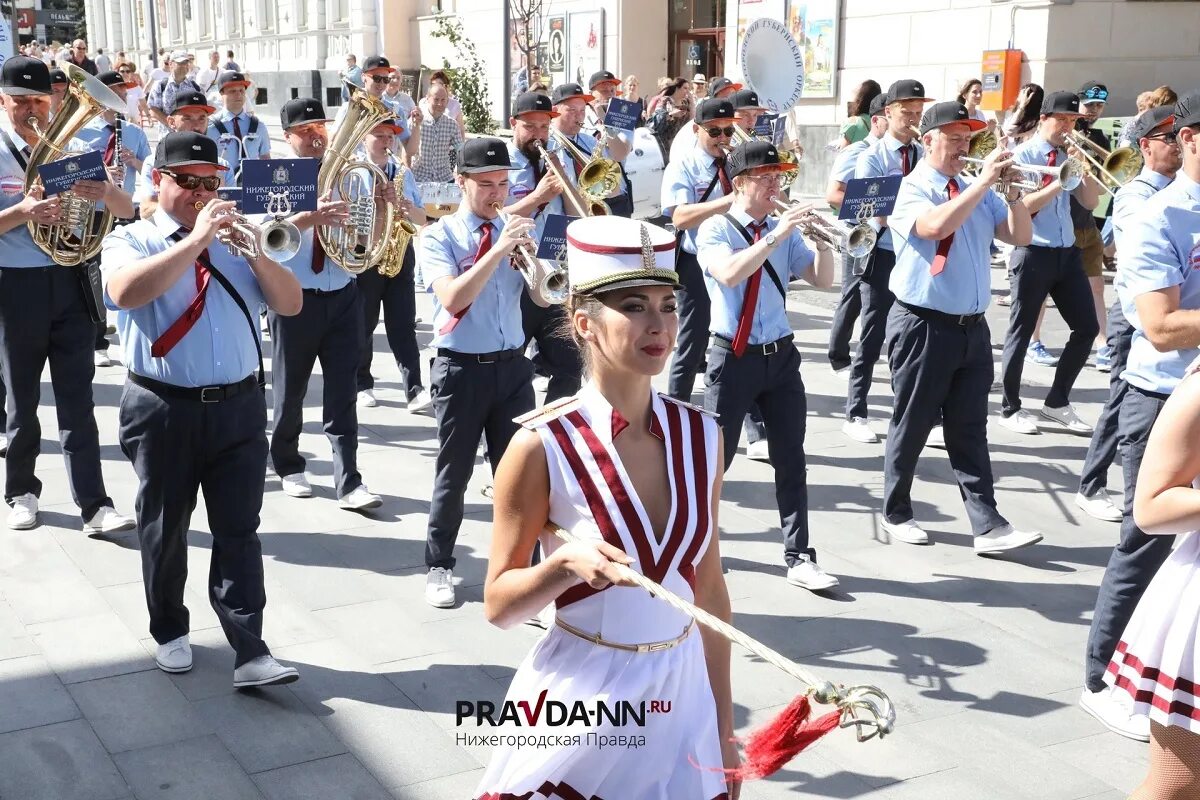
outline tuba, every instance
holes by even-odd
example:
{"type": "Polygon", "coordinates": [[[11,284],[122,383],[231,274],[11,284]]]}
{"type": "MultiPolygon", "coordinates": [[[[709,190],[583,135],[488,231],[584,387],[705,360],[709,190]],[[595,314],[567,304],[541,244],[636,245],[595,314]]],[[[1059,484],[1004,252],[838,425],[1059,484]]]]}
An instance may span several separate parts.
{"type": "MultiPolygon", "coordinates": [[[[65,61],[63,67],[68,79],[67,91],[62,103],[46,130],[42,131],[33,116],[29,120],[39,139],[32,149],[25,174],[25,193],[41,183],[37,167],[69,155],[67,145],[84,125],[106,110],[124,112],[126,105],[115,92],[79,67],[65,61]]],[[[112,230],[114,223],[111,211],[105,209],[97,220],[95,201],[85,200],[68,191],[61,194],[61,220],[55,224],[26,223],[33,241],[57,264],[64,266],[77,266],[95,257],[99,252],[103,238],[112,230]]]]}
{"type": "Polygon", "coordinates": [[[386,175],[376,166],[354,156],[354,149],[378,123],[394,116],[390,108],[350,81],[342,82],[351,97],[344,120],[327,144],[317,179],[317,193],[319,197],[331,194],[349,204],[349,219],[345,225],[335,226],[322,225],[315,232],[328,257],[342,269],[357,275],[378,264],[384,255],[395,220],[395,209],[387,204],[382,236],[376,236],[377,212],[373,186],[387,184],[386,175]]]}
{"type": "MultiPolygon", "coordinates": [[[[377,266],[379,274],[389,278],[398,276],[403,268],[406,253],[418,231],[416,226],[406,215],[397,208],[393,218],[393,222],[386,235],[386,245],[377,266]]],[[[394,181],[398,190],[402,190],[406,168],[399,159],[395,159],[398,168],[394,181]]]]}

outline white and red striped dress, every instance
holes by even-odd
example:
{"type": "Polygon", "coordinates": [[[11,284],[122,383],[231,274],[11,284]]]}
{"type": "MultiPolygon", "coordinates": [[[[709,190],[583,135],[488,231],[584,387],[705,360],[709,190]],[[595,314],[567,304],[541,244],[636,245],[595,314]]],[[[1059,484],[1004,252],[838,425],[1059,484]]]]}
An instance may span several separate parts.
{"type": "MultiPolygon", "coordinates": [[[[552,727],[544,723],[479,730],[483,733],[580,737],[581,747],[498,747],[474,796],[483,800],[722,800],[727,797],[723,775],[710,769],[722,764],[715,709],[701,638],[697,629],[673,649],[638,654],[594,644],[553,625],[517,669],[506,699],[534,704],[544,689],[548,700],[620,703],[670,702],[669,714],[645,714],[645,726],[600,724],[552,727]],[[641,748],[588,746],[587,735],[645,737],[641,748]]],[[[700,410],[654,393],[651,432],[664,441],[673,502],[667,527],[659,541],[614,447],[612,437],[626,425],[595,387],[587,384],[573,400],[524,424],[541,435],[550,472],[550,521],[580,537],[605,540],[636,559],[635,568],[686,599],[694,599],[695,570],[708,546],[713,529],[709,505],[718,466],[718,427],[712,417],[700,410]]],[[[556,599],[558,617],[574,627],[617,643],[634,644],[672,640],[688,626],[690,618],[637,588],[611,587],[596,591],[581,582],[556,599]]],[[[551,554],[562,541],[545,533],[540,543],[551,554]]]]}

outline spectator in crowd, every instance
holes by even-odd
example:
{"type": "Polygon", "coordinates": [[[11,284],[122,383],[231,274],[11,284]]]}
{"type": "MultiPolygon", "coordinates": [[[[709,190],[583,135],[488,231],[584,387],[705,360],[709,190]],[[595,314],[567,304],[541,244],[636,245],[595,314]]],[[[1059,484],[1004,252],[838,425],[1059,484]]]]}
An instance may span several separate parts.
{"type": "Polygon", "coordinates": [[[125,82],[127,108],[125,113],[126,119],[129,123],[141,126],[144,109],[144,91],[140,83],[140,78],[133,63],[128,61],[120,61],[117,65],[117,72],[125,82]]]}
{"type": "MultiPolygon", "coordinates": [[[[346,58],[346,69],[339,73],[339,78],[356,86],[363,87],[363,75],[361,67],[357,64],[357,58],[355,54],[349,54],[346,58]]],[[[343,103],[349,101],[349,93],[343,84],[341,95],[343,103]]]]}
{"type": "MultiPolygon", "coordinates": [[[[437,84],[442,86],[446,90],[448,101],[445,113],[458,125],[461,138],[465,139],[465,124],[462,106],[453,93],[450,78],[444,70],[437,70],[430,77],[430,86],[437,84]]],[[[425,117],[431,116],[429,93],[420,101],[420,108],[425,117]]]]}
{"type": "Polygon", "coordinates": [[[67,56],[63,57],[62,61],[67,61],[81,68],[93,76],[98,74],[97,64],[87,56],[87,44],[85,40],[81,39],[76,39],[72,44],[67,56]]]}
{"type": "Polygon", "coordinates": [[[231,71],[242,72],[241,68],[235,60],[235,55],[233,49],[226,50],[226,58],[225,62],[222,66],[222,71],[231,71]]]}
{"type": "Polygon", "coordinates": [[[207,95],[212,91],[217,88],[217,81],[221,71],[220,64],[220,52],[215,50],[210,52],[208,65],[198,73],[195,80],[199,86],[201,91],[207,95]]]}
{"type": "Polygon", "coordinates": [[[648,125],[659,141],[665,155],[670,152],[671,144],[680,130],[692,120],[694,108],[691,83],[681,76],[659,93],[660,99],[656,106],[655,113],[648,125]]]}
{"type": "Polygon", "coordinates": [[[171,52],[169,63],[171,71],[165,80],[160,81],[149,89],[147,104],[154,119],[166,129],[168,112],[173,108],[176,94],[181,90],[193,90],[203,93],[200,86],[188,76],[193,59],[191,54],[181,49],[171,52]]]}
{"type": "Polygon", "coordinates": [[[412,160],[413,174],[419,183],[433,182],[446,183],[453,180],[456,153],[463,140],[462,132],[448,112],[450,96],[448,88],[442,82],[432,82],[421,106],[424,115],[419,133],[419,142],[415,145],[416,153],[412,160]]]}
{"type": "Polygon", "coordinates": [[[630,74],[626,79],[623,87],[624,99],[638,106],[638,125],[644,124],[646,112],[646,105],[645,100],[640,94],[640,84],[636,75],[630,74]]]}
{"type": "Polygon", "coordinates": [[[982,101],[983,89],[982,81],[977,78],[970,78],[960,88],[957,98],[967,109],[969,114],[972,118],[983,122],[988,126],[988,130],[994,130],[996,125],[995,120],[987,115],[980,107],[982,101]]]}
{"type": "Polygon", "coordinates": [[[95,63],[98,73],[112,71],[112,63],[110,58],[104,52],[103,48],[98,48],[95,63]]]}
{"type": "Polygon", "coordinates": [[[870,111],[871,101],[882,92],[880,85],[875,80],[867,79],[860,84],[848,106],[849,117],[840,130],[839,150],[866,138],[871,129],[871,118],[870,111]]]}
{"type": "Polygon", "coordinates": [[[657,81],[654,95],[650,97],[646,105],[645,114],[647,121],[653,115],[659,104],[663,99],[662,91],[673,84],[674,80],[668,76],[662,76],[657,81]]]}

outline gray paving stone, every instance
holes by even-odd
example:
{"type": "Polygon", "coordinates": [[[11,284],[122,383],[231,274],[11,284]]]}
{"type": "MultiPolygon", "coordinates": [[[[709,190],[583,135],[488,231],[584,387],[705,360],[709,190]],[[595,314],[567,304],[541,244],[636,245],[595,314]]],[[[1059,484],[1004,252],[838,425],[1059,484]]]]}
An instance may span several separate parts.
{"type": "Polygon", "coordinates": [[[130,789],[86,721],[76,720],[0,735],[0,796],[17,800],[112,800],[126,796],[130,789]]]}
{"type": "Polygon", "coordinates": [[[390,800],[394,797],[351,755],[338,755],[256,774],[253,779],[268,800],[293,800],[301,797],[307,800],[390,800]]]}
{"type": "Polygon", "coordinates": [[[208,735],[182,741],[117,754],[113,759],[140,800],[197,800],[201,798],[219,798],[223,800],[262,800],[263,796],[216,736],[208,735]]]}
{"type": "Polygon", "coordinates": [[[156,669],[148,671],[73,684],[68,690],[108,751],[114,753],[145,748],[190,738],[212,732],[211,726],[193,707],[164,673],[156,669]]]}
{"type": "Polygon", "coordinates": [[[52,671],[44,658],[38,655],[0,660],[0,734],[75,719],[81,716],[80,711],[63,685],[52,671]]]}
{"type": "Polygon", "coordinates": [[[393,796],[400,800],[460,800],[473,797],[473,793],[482,777],[484,770],[480,768],[444,777],[403,786],[393,790],[393,796]]]}
{"type": "Polygon", "coordinates": [[[63,683],[72,683],[140,671],[153,668],[153,663],[118,617],[104,606],[104,613],[82,618],[58,621],[29,626],[28,630],[63,683]]]}

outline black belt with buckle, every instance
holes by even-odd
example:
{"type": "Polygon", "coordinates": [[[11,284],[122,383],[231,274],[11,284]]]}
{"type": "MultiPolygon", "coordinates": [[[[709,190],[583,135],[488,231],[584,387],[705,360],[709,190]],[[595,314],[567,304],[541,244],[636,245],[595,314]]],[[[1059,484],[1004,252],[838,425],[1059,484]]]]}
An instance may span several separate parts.
{"type": "MultiPolygon", "coordinates": [[[[784,337],[768,343],[756,345],[747,345],[743,354],[752,354],[766,356],[771,356],[790,346],[794,338],[794,334],[789,334],[784,337]]],[[[731,340],[718,334],[713,334],[713,345],[733,352],[733,344],[731,340]]]]}
{"type": "Polygon", "coordinates": [[[897,303],[915,316],[928,321],[945,323],[961,327],[970,327],[984,320],[984,313],[966,314],[952,314],[916,306],[897,300],[897,303]]]}
{"type": "Polygon", "coordinates": [[[228,400],[252,389],[259,388],[257,377],[253,374],[240,381],[231,384],[201,387],[183,387],[165,383],[129,371],[127,375],[129,381],[161,396],[177,399],[197,401],[203,403],[217,403],[228,400]]]}
{"type": "Polygon", "coordinates": [[[331,290],[313,289],[307,288],[303,289],[303,294],[320,297],[337,295],[350,287],[353,283],[349,283],[339,289],[331,290]]]}
{"type": "Polygon", "coordinates": [[[437,353],[438,357],[442,357],[460,360],[471,361],[482,364],[488,364],[513,360],[522,355],[524,348],[518,348],[507,350],[502,350],[486,353],[465,353],[443,348],[438,348],[437,353]]]}

